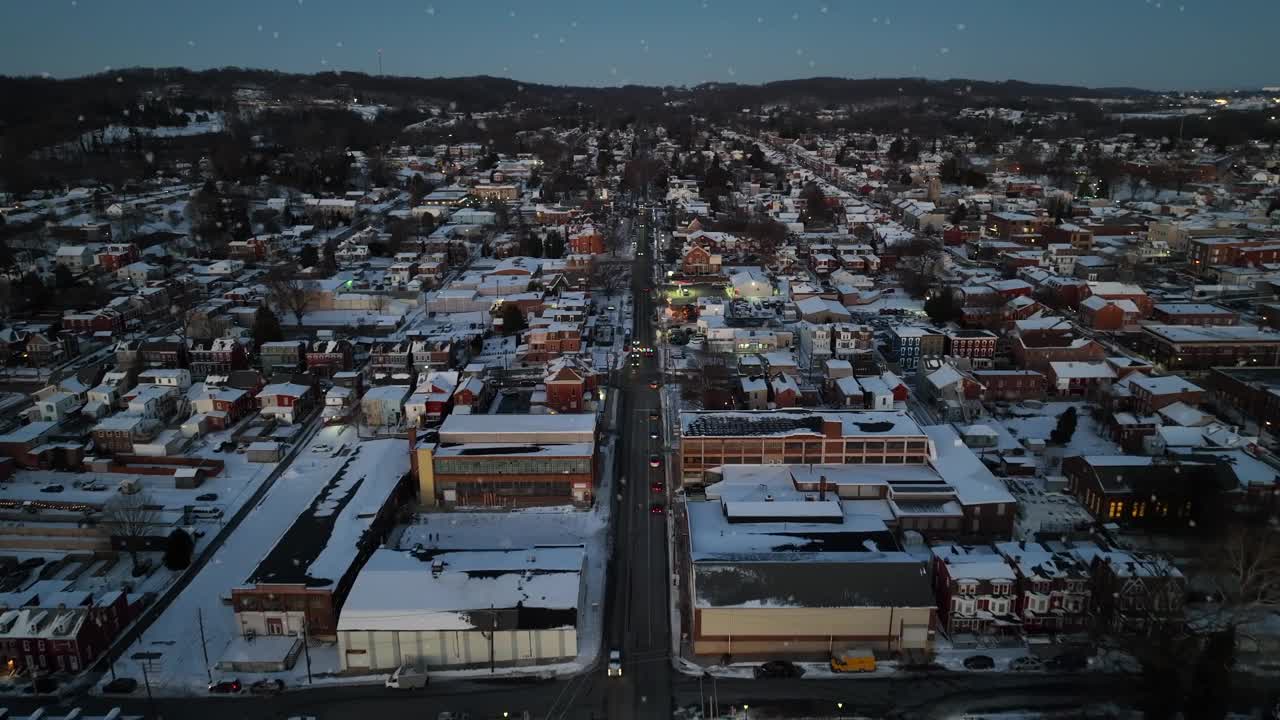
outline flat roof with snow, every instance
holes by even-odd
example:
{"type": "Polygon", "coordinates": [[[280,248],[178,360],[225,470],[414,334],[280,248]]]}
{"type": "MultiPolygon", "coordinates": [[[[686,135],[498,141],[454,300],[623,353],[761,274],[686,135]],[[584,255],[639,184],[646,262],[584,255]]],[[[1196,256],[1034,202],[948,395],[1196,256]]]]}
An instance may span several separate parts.
{"type": "Polygon", "coordinates": [[[357,577],[344,604],[338,625],[338,631],[465,631],[489,629],[493,610],[517,610],[515,630],[549,629],[575,626],[585,550],[580,546],[502,550],[486,550],[431,553],[382,549],[375,551],[357,577]]]}

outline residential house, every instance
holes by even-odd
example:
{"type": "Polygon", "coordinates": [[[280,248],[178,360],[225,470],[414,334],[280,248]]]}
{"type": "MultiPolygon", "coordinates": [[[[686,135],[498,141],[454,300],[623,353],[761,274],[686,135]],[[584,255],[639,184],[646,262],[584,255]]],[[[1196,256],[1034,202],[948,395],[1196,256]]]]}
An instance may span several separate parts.
{"type": "Polygon", "coordinates": [[[364,424],[370,427],[381,428],[400,428],[406,421],[404,404],[410,393],[411,388],[407,385],[384,385],[369,389],[361,398],[361,408],[364,424]]]}
{"type": "Polygon", "coordinates": [[[941,544],[931,547],[934,593],[937,601],[939,622],[949,635],[965,634],[984,635],[1015,634],[1020,631],[1020,621],[1017,610],[1016,572],[1006,559],[989,546],[970,546],[941,544]]]}
{"type": "Polygon", "coordinates": [[[287,341],[273,341],[260,344],[258,350],[259,364],[263,374],[269,377],[277,373],[294,373],[302,367],[306,345],[305,341],[293,340],[287,341]]]}
{"type": "Polygon", "coordinates": [[[305,364],[308,372],[318,378],[327,379],[332,377],[337,372],[352,370],[353,364],[353,349],[351,343],[344,339],[331,339],[311,342],[305,353],[305,364]]]}
{"type": "Polygon", "coordinates": [[[190,339],[188,355],[192,379],[202,380],[210,375],[226,375],[233,371],[248,369],[248,357],[244,347],[238,339],[227,337],[206,339],[190,339]]]}
{"type": "Polygon", "coordinates": [[[1092,594],[1091,571],[1090,566],[1068,551],[1051,551],[1039,543],[1020,541],[999,543],[994,547],[1015,571],[1018,596],[1017,608],[1023,630],[1027,632],[1067,632],[1087,630],[1092,617],[1092,594]]]}
{"type": "Polygon", "coordinates": [[[1095,294],[1079,303],[1079,315],[1081,324],[1094,330],[1113,331],[1136,325],[1142,316],[1139,308],[1133,301],[1126,299],[1111,300],[1095,294]]]}
{"type": "Polygon", "coordinates": [[[308,413],[314,404],[316,392],[313,386],[290,382],[268,384],[256,394],[255,398],[261,414],[288,424],[298,421],[308,413]]]}

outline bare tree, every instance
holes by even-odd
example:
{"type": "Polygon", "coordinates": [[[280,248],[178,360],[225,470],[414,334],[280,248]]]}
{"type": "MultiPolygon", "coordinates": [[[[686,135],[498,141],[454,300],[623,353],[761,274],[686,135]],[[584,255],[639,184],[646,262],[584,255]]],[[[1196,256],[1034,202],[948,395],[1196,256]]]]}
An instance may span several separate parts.
{"type": "Polygon", "coordinates": [[[319,287],[315,281],[301,278],[292,277],[280,272],[273,272],[265,281],[269,299],[276,306],[290,313],[295,317],[296,325],[301,326],[304,315],[314,304],[319,287]]]}
{"type": "Polygon", "coordinates": [[[381,293],[370,294],[370,305],[371,309],[380,314],[384,312],[390,304],[391,299],[388,295],[381,293]]]}
{"type": "Polygon", "coordinates": [[[597,258],[592,262],[588,279],[591,286],[600,288],[606,295],[613,295],[625,288],[627,279],[624,266],[617,263],[602,262],[597,258]]]}
{"type": "Polygon", "coordinates": [[[1268,527],[1242,525],[1231,528],[1220,541],[1209,545],[1203,567],[1209,583],[1222,597],[1221,609],[1227,616],[1225,624],[1239,624],[1253,621],[1280,608],[1280,534],[1268,527]]]}
{"type": "Polygon", "coordinates": [[[158,512],[152,504],[150,496],[144,493],[116,494],[103,505],[101,523],[113,539],[118,539],[125,547],[130,554],[134,569],[138,568],[138,545],[151,535],[158,518],[158,512]]]}

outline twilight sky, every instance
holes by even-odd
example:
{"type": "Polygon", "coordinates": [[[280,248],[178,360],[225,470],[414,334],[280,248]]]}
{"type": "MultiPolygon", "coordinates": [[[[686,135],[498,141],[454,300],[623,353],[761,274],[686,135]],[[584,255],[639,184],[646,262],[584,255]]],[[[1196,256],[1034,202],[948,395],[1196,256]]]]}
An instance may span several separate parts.
{"type": "Polygon", "coordinates": [[[199,69],[231,65],[299,72],[354,70],[377,73],[380,47],[386,74],[431,76],[492,75],[553,84],[612,85],[626,82],[681,85],[710,81],[750,83],[819,75],[853,77],[917,76],[1176,89],[1280,85],[1280,59],[1272,39],[1280,21],[1280,0],[787,0],[527,0],[251,0],[0,0],[0,74],[72,76],[131,66],[183,66],[199,69]]]}

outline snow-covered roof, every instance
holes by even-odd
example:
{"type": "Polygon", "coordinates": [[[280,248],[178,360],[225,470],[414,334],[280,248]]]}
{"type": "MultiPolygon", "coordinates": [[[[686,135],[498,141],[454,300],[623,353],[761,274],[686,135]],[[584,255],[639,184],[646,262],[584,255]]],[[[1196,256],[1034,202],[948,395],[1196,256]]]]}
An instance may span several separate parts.
{"type": "Polygon", "coordinates": [[[945,482],[953,488],[959,501],[967,506],[980,504],[1007,503],[1012,505],[1015,501],[1003,482],[994,476],[973,451],[966,446],[951,425],[935,425],[925,427],[924,431],[933,442],[938,458],[931,464],[945,482]]]}
{"type": "Polygon", "coordinates": [[[1153,395],[1161,395],[1194,392],[1203,392],[1202,388],[1176,375],[1158,376],[1154,377],[1136,373],[1128,377],[1131,386],[1141,388],[1153,395]]]}
{"type": "MultiPolygon", "coordinates": [[[[485,629],[491,610],[520,608],[524,610],[576,610],[580,591],[580,576],[585,554],[582,546],[502,550],[475,550],[431,554],[387,549],[376,550],[359,573],[344,604],[338,625],[338,631],[404,631],[420,630],[463,631],[485,629]],[[440,572],[432,571],[436,562],[440,572]]],[[[577,619],[575,614],[522,612],[520,629],[548,629],[554,627],[572,627],[577,619]]]]}

